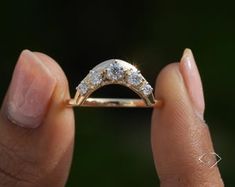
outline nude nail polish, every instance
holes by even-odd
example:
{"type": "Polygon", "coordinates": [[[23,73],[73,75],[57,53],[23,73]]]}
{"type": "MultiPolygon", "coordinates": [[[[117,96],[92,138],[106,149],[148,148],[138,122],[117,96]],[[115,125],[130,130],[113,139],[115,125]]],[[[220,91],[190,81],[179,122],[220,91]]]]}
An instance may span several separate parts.
{"type": "Polygon", "coordinates": [[[192,52],[190,49],[185,49],[185,50],[181,59],[180,64],[180,69],[190,97],[194,106],[196,114],[197,113],[203,120],[203,117],[205,106],[204,100],[203,89],[199,72],[192,52]]]}
{"type": "Polygon", "coordinates": [[[55,79],[48,68],[47,69],[46,63],[43,62],[29,50],[24,50],[21,54],[18,61],[14,71],[11,83],[9,90],[8,97],[6,105],[6,114],[10,121],[19,126],[27,128],[34,128],[38,127],[42,123],[47,111],[48,106],[54,90],[56,83],[55,79]]]}

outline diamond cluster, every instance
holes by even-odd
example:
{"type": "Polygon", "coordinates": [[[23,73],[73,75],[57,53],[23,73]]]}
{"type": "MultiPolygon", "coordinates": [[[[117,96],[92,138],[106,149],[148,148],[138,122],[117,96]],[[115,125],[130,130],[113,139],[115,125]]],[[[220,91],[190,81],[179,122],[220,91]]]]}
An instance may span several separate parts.
{"type": "Polygon", "coordinates": [[[153,90],[149,83],[145,80],[144,79],[140,72],[141,71],[130,69],[124,70],[124,68],[116,61],[108,65],[105,69],[101,71],[97,71],[91,70],[84,80],[78,85],[76,89],[78,90],[81,95],[85,95],[89,90],[100,86],[103,85],[108,82],[116,82],[124,84],[126,84],[133,87],[141,92],[146,96],[150,95],[151,94],[153,90]]]}

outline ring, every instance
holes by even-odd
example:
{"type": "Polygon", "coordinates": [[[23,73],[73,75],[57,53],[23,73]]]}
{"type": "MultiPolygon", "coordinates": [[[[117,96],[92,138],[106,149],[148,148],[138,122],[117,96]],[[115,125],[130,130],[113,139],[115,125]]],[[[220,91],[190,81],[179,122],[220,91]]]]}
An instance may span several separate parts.
{"type": "Polygon", "coordinates": [[[153,93],[153,89],[140,72],[135,66],[126,62],[122,60],[115,59],[111,59],[103,62],[94,67],[88,74],[80,83],[76,88],[77,91],[73,99],[68,100],[68,106],[73,107],[79,106],[94,107],[158,107],[162,106],[162,100],[155,100],[153,93]],[[125,86],[129,88],[139,95],[140,99],[124,98],[88,98],[93,92],[102,87],[111,84],[117,84],[125,86]]]}

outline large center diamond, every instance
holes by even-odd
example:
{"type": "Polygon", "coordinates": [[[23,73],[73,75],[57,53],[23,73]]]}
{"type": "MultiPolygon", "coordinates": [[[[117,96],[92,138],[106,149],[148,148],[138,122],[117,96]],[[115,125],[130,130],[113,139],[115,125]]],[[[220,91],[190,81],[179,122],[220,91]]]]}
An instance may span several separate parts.
{"type": "Polygon", "coordinates": [[[124,71],[122,67],[117,63],[112,63],[107,69],[107,78],[111,80],[121,80],[119,79],[123,78],[124,74],[124,71]]]}

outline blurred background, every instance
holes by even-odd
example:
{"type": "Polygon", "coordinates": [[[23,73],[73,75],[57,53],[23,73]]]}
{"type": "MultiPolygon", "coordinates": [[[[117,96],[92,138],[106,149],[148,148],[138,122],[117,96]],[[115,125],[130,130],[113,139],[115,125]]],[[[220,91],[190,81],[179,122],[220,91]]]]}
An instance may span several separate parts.
{"type": "MultiPolygon", "coordinates": [[[[26,48],[31,50],[44,52],[55,59],[62,67],[68,78],[72,96],[74,95],[76,86],[92,67],[105,60],[112,58],[119,58],[138,65],[146,79],[154,86],[156,76],[165,65],[179,60],[185,47],[192,49],[196,58],[203,81],[207,106],[205,118],[210,128],[216,152],[221,156],[222,160],[219,165],[226,186],[234,186],[235,150],[234,126],[235,86],[234,62],[235,40],[235,18],[234,5],[228,2],[212,1],[160,1],[156,0],[134,1],[110,1],[106,0],[96,1],[34,0],[28,1],[23,0],[19,1],[0,1],[0,51],[1,56],[0,69],[0,99],[1,103],[8,87],[15,64],[21,51],[26,48]]],[[[131,187],[152,187],[159,186],[159,181],[155,171],[150,144],[150,131],[151,109],[108,109],[76,108],[76,142],[72,170],[67,185],[69,187],[79,186],[114,187],[126,186],[131,187]]],[[[115,86],[109,86],[95,92],[96,96],[123,97],[136,97],[133,93],[126,88],[115,86]]]]}

